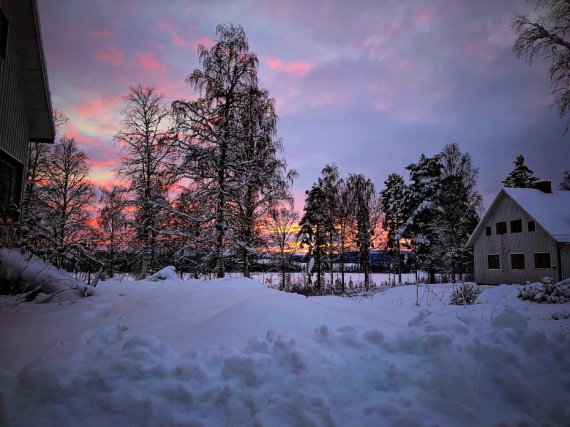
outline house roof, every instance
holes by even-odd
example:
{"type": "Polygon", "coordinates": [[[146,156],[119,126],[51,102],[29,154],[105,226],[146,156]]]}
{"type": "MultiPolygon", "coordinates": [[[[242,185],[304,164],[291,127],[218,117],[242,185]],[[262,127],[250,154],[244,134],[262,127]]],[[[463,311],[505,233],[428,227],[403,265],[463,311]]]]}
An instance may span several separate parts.
{"type": "Polygon", "coordinates": [[[546,193],[536,189],[518,188],[502,188],[490,207],[472,234],[466,246],[472,246],[476,237],[485,225],[488,217],[500,199],[505,196],[510,198],[516,203],[557,241],[563,243],[570,243],[570,191],[554,191],[551,193],[546,193]]]}
{"type": "Polygon", "coordinates": [[[28,107],[30,124],[30,142],[43,142],[54,143],[55,133],[50,94],[41,36],[40,26],[36,2],[35,0],[26,0],[24,1],[12,1],[11,5],[14,9],[16,21],[16,41],[18,48],[18,60],[23,80],[23,85],[28,107]]]}

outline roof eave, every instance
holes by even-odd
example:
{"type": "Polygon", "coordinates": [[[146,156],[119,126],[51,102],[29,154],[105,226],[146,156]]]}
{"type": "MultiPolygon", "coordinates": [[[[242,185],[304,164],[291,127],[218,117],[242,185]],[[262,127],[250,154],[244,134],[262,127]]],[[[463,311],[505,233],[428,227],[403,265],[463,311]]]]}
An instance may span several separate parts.
{"type": "Polygon", "coordinates": [[[40,24],[36,0],[14,2],[16,16],[18,21],[16,29],[16,37],[19,49],[18,59],[20,66],[24,89],[27,101],[30,126],[30,142],[54,143],[55,138],[55,130],[49,85],[41,35],[40,24]]]}

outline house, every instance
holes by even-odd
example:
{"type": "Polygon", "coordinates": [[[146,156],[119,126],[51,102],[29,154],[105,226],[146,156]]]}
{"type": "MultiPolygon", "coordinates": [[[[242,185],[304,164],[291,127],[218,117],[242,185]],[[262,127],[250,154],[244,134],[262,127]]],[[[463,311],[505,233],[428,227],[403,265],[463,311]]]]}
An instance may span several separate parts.
{"type": "Polygon", "coordinates": [[[30,142],[53,143],[55,135],[50,96],[41,38],[36,0],[0,0],[0,208],[13,203],[19,204],[21,201],[29,146],[30,142]]]}
{"type": "Polygon", "coordinates": [[[480,284],[523,283],[538,281],[547,276],[557,281],[570,277],[570,192],[564,191],[552,192],[550,181],[542,181],[536,184],[537,189],[517,188],[502,188],[499,193],[469,239],[467,245],[473,248],[475,281],[480,284]]]}

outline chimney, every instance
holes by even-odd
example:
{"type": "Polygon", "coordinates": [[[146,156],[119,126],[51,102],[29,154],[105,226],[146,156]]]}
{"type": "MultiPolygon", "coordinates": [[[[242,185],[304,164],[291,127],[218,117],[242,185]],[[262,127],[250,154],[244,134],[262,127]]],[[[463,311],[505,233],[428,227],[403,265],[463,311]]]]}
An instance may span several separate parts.
{"type": "Polygon", "coordinates": [[[539,190],[544,193],[552,193],[552,185],[550,180],[539,180],[541,181],[537,181],[534,185],[537,190],[539,190]]]}

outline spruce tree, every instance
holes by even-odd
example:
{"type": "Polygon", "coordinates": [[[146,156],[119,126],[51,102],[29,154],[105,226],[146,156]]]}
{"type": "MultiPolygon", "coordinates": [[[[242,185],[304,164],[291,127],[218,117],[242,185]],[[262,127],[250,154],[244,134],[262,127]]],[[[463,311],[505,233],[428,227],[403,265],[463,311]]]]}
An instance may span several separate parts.
{"type": "Polygon", "coordinates": [[[436,212],[436,198],[440,190],[441,180],[441,165],[439,156],[428,157],[422,154],[418,162],[405,168],[410,171],[410,183],[407,188],[405,200],[406,212],[406,219],[405,224],[401,229],[403,233],[395,238],[406,238],[410,241],[412,250],[417,261],[418,267],[428,272],[430,284],[435,282],[435,273],[440,264],[437,251],[437,238],[434,227],[434,223],[436,212]]]}
{"type": "Polygon", "coordinates": [[[440,155],[440,161],[442,166],[441,177],[441,184],[436,201],[436,206],[434,222],[435,234],[437,238],[439,253],[444,270],[450,274],[452,282],[456,282],[456,275],[465,273],[469,268],[472,258],[471,250],[465,246],[471,234],[477,225],[479,220],[478,212],[481,208],[482,198],[476,187],[478,169],[472,166],[471,158],[468,153],[462,153],[457,144],[450,144],[445,146],[440,155]]]}
{"type": "Polygon", "coordinates": [[[396,173],[392,173],[388,177],[384,184],[385,188],[381,192],[381,196],[383,211],[383,227],[387,232],[386,249],[396,263],[398,273],[399,283],[402,282],[401,274],[400,237],[400,228],[404,225],[405,217],[405,204],[406,185],[402,176],[396,173]]]}
{"type": "Polygon", "coordinates": [[[322,189],[318,184],[314,184],[310,190],[306,192],[306,197],[303,216],[299,224],[300,228],[298,235],[302,247],[308,247],[307,259],[308,261],[308,276],[309,284],[312,284],[312,278],[313,268],[316,270],[317,278],[315,285],[315,293],[317,294],[321,291],[322,283],[322,266],[324,249],[327,242],[327,213],[325,208],[326,202],[326,196],[322,189]]]}
{"type": "Polygon", "coordinates": [[[521,154],[516,157],[514,162],[515,168],[510,172],[502,183],[505,187],[516,188],[534,188],[535,183],[538,181],[538,178],[533,175],[533,171],[529,169],[525,162],[524,156],[521,154]]]}

